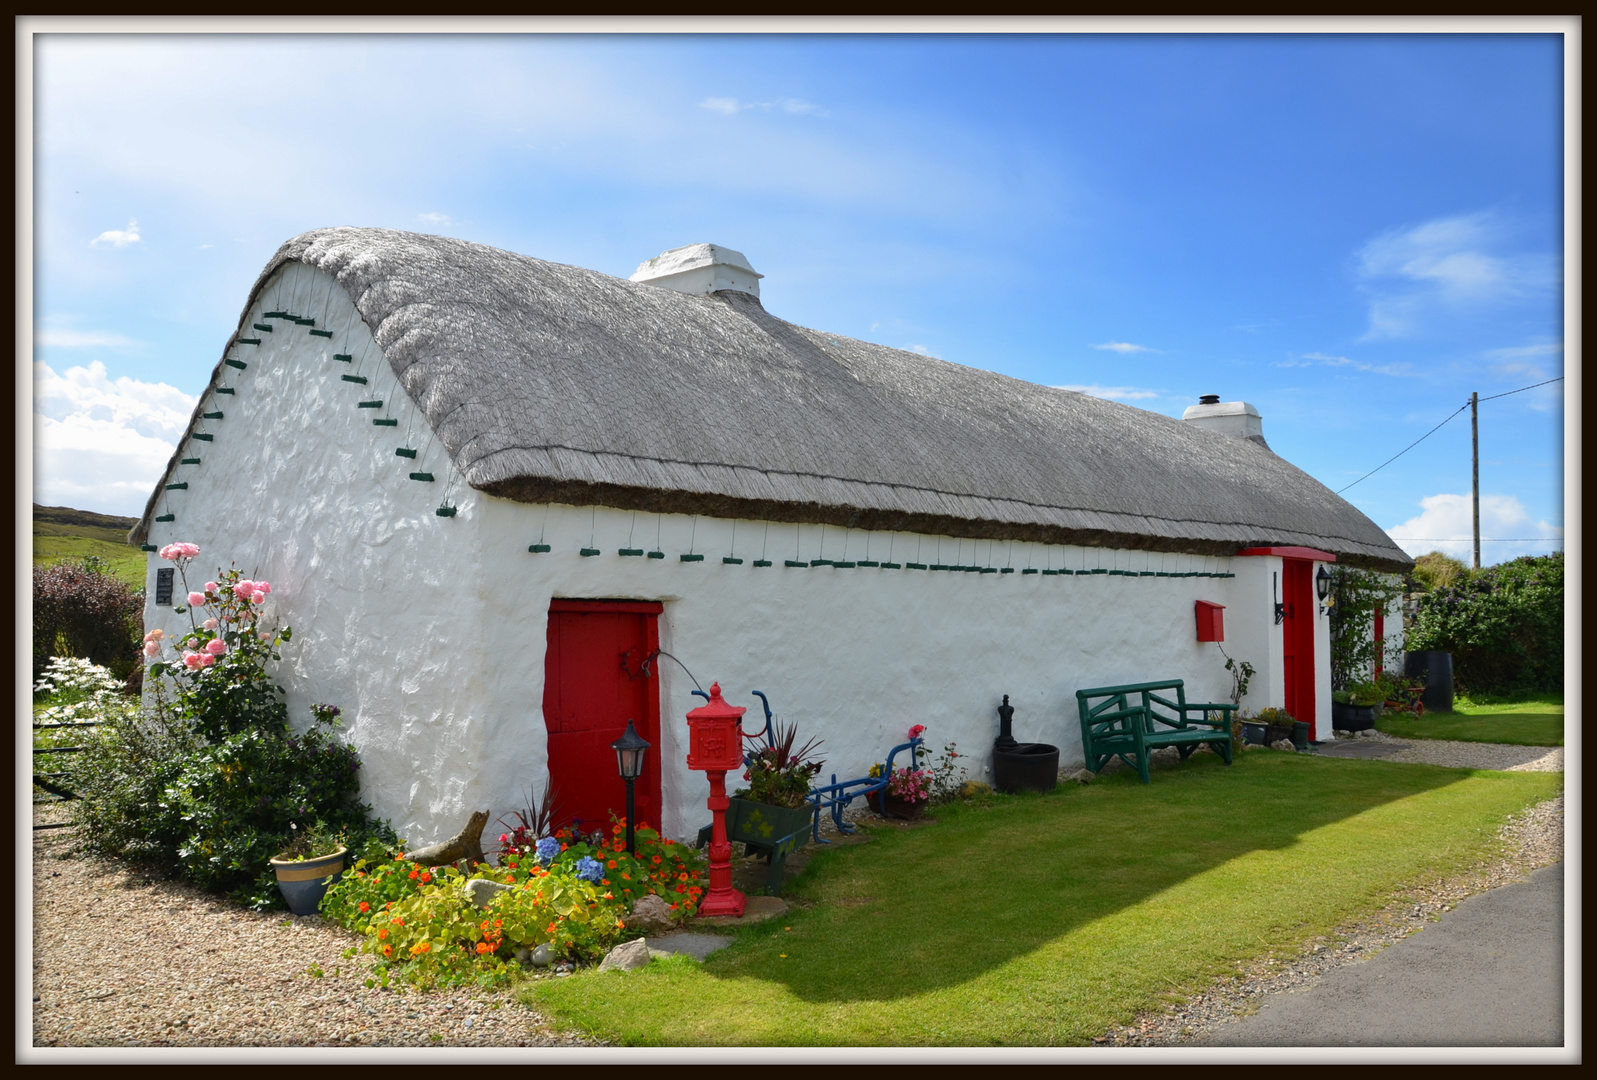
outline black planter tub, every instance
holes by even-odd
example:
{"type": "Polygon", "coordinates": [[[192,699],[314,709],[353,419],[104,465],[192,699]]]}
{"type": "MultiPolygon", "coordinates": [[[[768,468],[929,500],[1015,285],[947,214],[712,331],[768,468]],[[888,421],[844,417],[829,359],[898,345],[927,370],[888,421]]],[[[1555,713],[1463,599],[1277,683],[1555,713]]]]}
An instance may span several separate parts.
{"type": "Polygon", "coordinates": [[[1058,785],[1059,748],[1055,745],[1036,743],[1018,743],[1008,749],[994,748],[994,783],[998,791],[1009,793],[1024,791],[1050,792],[1058,785]]]}
{"type": "Polygon", "coordinates": [[[1375,727],[1375,706],[1363,706],[1332,701],[1332,715],[1333,727],[1339,730],[1356,731],[1369,729],[1375,727]]]}

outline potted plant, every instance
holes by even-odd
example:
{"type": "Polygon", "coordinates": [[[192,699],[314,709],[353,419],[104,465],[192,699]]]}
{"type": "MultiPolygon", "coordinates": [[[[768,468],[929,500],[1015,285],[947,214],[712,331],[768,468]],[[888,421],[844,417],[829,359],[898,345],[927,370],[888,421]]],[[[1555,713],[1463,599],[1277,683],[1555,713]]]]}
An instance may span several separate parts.
{"type": "Polygon", "coordinates": [[[884,816],[906,820],[919,820],[923,816],[930,797],[931,779],[927,770],[916,768],[894,768],[885,789],[881,794],[881,806],[884,816]]]}
{"type": "Polygon", "coordinates": [[[333,830],[318,820],[301,830],[296,823],[289,826],[293,833],[289,844],[270,863],[276,875],[278,887],[291,912],[296,915],[315,914],[328,887],[342,873],[347,853],[347,840],[343,830],[333,830]]]}
{"type": "Polygon", "coordinates": [[[1234,714],[1232,738],[1235,744],[1266,745],[1267,725],[1248,710],[1239,710],[1234,714]]]}
{"type": "Polygon", "coordinates": [[[747,755],[748,768],[743,775],[749,786],[733,792],[726,817],[728,831],[744,835],[753,833],[770,838],[788,836],[806,827],[811,821],[815,811],[808,798],[811,779],[821,770],[823,760],[809,758],[822,742],[813,738],[795,751],[796,725],[785,726],[779,721],[772,720],[767,740],[747,755]]]}
{"type": "Polygon", "coordinates": [[[1307,722],[1298,721],[1282,708],[1267,708],[1260,711],[1254,719],[1254,723],[1263,726],[1262,743],[1271,746],[1282,740],[1289,740],[1297,750],[1308,750],[1310,726],[1307,722]]]}
{"type": "Polygon", "coordinates": [[[1386,699],[1383,690],[1374,680],[1350,683],[1345,690],[1333,692],[1333,726],[1339,729],[1353,731],[1373,728],[1381,703],[1386,699]]]}

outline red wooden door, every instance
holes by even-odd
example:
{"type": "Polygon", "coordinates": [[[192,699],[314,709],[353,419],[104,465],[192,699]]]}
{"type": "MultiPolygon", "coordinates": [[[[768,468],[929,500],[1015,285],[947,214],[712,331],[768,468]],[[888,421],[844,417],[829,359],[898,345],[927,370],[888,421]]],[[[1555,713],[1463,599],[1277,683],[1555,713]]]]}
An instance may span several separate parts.
{"type": "Polygon", "coordinates": [[[1315,698],[1314,622],[1316,610],[1312,597],[1312,563],[1306,560],[1283,559],[1283,598],[1286,612],[1284,622],[1284,684],[1285,710],[1296,720],[1314,725],[1316,717],[1315,698]]]}
{"type": "Polygon", "coordinates": [[[625,791],[610,744],[621,737],[630,718],[638,734],[652,744],[635,787],[636,820],[658,828],[660,800],[660,752],[658,684],[653,674],[643,674],[642,663],[657,647],[659,602],[565,600],[555,599],[549,612],[543,712],[548,734],[548,765],[560,825],[579,821],[583,829],[609,828],[611,812],[619,818],[625,814],[625,791]]]}

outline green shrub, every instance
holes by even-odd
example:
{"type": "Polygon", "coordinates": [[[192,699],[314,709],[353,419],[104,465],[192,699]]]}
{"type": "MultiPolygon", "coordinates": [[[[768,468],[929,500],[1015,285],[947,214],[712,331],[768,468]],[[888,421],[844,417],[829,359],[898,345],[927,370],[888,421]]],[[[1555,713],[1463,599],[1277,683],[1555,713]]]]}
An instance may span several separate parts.
{"type": "Polygon", "coordinates": [[[143,591],[133,589],[116,577],[102,559],[91,557],[33,568],[33,672],[37,680],[53,656],[79,656],[111,671],[118,680],[127,680],[137,667],[137,652],[144,602],[143,591]]]}
{"type": "Polygon", "coordinates": [[[1526,556],[1470,574],[1452,586],[1438,588],[1422,597],[1414,621],[1406,636],[1411,651],[1437,650],[1452,653],[1455,688],[1474,693],[1506,693],[1554,690],[1563,686],[1564,597],[1562,552],[1544,556],[1526,556]]]}
{"type": "Polygon", "coordinates": [[[174,609],[190,615],[191,630],[172,639],[157,628],[146,635],[142,653],[150,661],[147,705],[106,711],[103,724],[84,739],[87,749],[72,766],[74,788],[82,797],[71,805],[85,846],[101,854],[156,860],[197,884],[259,909],[283,904],[269,863],[305,828],[346,834],[352,847],[397,842],[389,826],[370,819],[370,808],[359,801],[359,759],[356,750],[335,737],[339,709],[313,705],[310,730],[298,735],[289,727],[286,705],[266,669],[292,631],[263,629],[258,614],[271,586],[243,579],[235,568],[191,592],[185,570],[200,548],[182,542],[162,549],[162,557],[177,563],[186,601],[174,609]]]}
{"type": "Polygon", "coordinates": [[[1377,666],[1390,666],[1396,657],[1380,655],[1382,646],[1375,641],[1373,634],[1375,612],[1378,608],[1384,610],[1402,596],[1402,580],[1395,576],[1338,565],[1332,571],[1332,594],[1329,613],[1331,683],[1333,691],[1345,691],[1353,684],[1372,678],[1377,666]]]}

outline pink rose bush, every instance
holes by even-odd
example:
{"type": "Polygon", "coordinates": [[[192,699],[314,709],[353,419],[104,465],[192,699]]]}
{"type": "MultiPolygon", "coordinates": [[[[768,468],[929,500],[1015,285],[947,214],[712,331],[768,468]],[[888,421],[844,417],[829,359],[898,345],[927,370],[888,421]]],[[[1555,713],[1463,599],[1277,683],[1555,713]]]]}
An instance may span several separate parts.
{"type": "Polygon", "coordinates": [[[245,578],[236,567],[219,573],[215,580],[206,580],[201,589],[189,589],[186,571],[191,561],[201,553],[198,545],[184,542],[165,545],[158,554],[177,565],[188,604],[175,610],[189,615],[190,630],[172,637],[157,628],[146,635],[142,649],[150,675],[175,679],[182,711],[210,739],[241,730],[264,711],[277,712],[280,692],[265,675],[267,662],[280,659],[277,649],[292,636],[291,628],[274,629],[263,624],[261,607],[273,590],[269,582],[245,578]],[[163,661],[159,657],[169,648],[171,659],[163,661]],[[201,622],[195,617],[201,609],[207,617],[201,622]]]}

